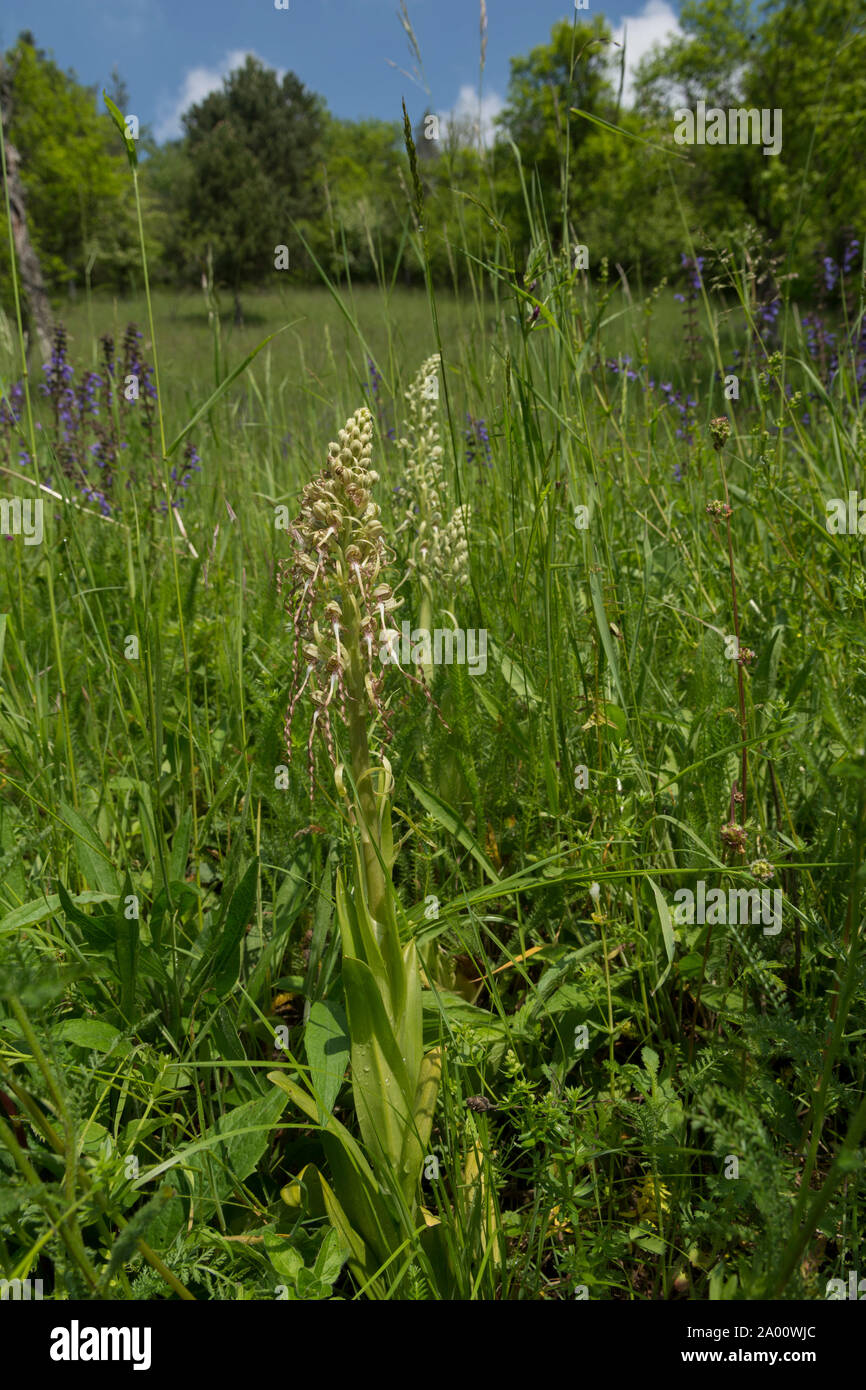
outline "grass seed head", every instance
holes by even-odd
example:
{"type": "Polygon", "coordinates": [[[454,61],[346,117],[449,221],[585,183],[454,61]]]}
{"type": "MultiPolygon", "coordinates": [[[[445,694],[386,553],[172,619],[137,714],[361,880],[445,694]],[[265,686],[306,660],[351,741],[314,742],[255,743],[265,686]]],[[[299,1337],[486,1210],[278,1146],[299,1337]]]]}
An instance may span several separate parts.
{"type": "Polygon", "coordinates": [[[714,447],[717,452],[721,452],[730,436],[731,430],[730,422],[726,416],[720,416],[712,419],[709,426],[710,432],[714,447]]]}

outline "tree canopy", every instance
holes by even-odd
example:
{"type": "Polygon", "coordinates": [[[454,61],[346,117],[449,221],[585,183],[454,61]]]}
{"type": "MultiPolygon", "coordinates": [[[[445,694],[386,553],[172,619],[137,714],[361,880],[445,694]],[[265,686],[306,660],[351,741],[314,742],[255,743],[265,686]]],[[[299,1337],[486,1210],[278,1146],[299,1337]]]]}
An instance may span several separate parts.
{"type": "MultiPolygon", "coordinates": [[[[72,73],[65,73],[27,34],[6,53],[2,69],[6,138],[18,151],[27,199],[27,213],[31,239],[39,256],[47,286],[55,292],[90,273],[94,283],[121,283],[134,255],[135,233],[126,161],[118,147],[113,124],[98,108],[96,90],[80,85],[72,73]]],[[[4,271],[8,271],[8,240],[3,209],[0,254],[4,271]]]]}
{"type": "MultiPolygon", "coordinates": [[[[818,252],[837,255],[866,206],[866,165],[859,156],[866,119],[866,15],[857,0],[688,0],[680,15],[681,32],[650,54],[639,67],[632,109],[620,109],[616,48],[604,19],[561,21],[528,54],[513,58],[507,95],[492,144],[481,149],[470,121],[428,131],[429,106],[413,112],[418,175],[424,191],[426,231],[435,276],[446,283],[471,274],[471,255],[492,255],[494,227],[506,227],[517,256],[529,257],[535,234],[530,218],[543,216],[553,237],[586,242],[592,267],[605,257],[650,280],[675,270],[688,240],[720,245],[745,226],[789,255],[789,266],[804,282],[818,252]],[[780,110],[783,123],[782,151],[768,158],[758,145],[674,145],[674,112],[698,104],[780,110]]],[[[235,294],[273,275],[276,246],[288,246],[291,277],[317,278],[316,260],[333,275],[421,274],[414,239],[412,180],[399,122],[337,120],[294,73],[278,74],[251,56],[216,89],[184,114],[182,137],[159,147],[142,132],[141,182],[154,275],[178,284],[196,284],[209,254],[217,282],[235,294]]],[[[134,259],[135,232],[123,150],[96,97],[23,34],[4,62],[9,108],[7,135],[19,149],[31,234],[52,293],[92,272],[94,282],[122,286],[134,259]]],[[[122,79],[114,73],[114,92],[124,98],[122,79]]]]}
{"type": "Polygon", "coordinates": [[[238,294],[242,285],[261,280],[274,265],[275,247],[292,243],[291,224],[311,226],[323,211],[324,197],[317,166],[320,157],[325,117],[323,101],[308,91],[292,72],[280,77],[250,55],[243,66],[228,75],[221,91],[212,92],[184,115],[184,152],[188,161],[183,210],[190,238],[202,254],[207,244],[212,248],[215,273],[238,294]]]}

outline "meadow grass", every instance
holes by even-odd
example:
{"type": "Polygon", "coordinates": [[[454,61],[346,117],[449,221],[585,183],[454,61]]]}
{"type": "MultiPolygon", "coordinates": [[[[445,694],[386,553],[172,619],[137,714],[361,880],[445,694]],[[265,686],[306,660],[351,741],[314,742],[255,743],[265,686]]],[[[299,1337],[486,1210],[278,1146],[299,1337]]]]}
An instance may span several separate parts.
{"type": "MultiPolygon", "coordinates": [[[[35,497],[33,477],[52,478],[43,545],[0,540],[2,807],[0,1088],[9,1099],[0,1155],[7,1181],[0,1256],[6,1278],[44,1271],[56,1297],[696,1298],[823,1297],[826,1280],[852,1268],[863,1221],[863,972],[859,874],[863,831],[863,540],[826,529],[826,501],[858,488],[864,436],[853,358],[823,382],[792,310],[781,317],[776,341],[756,339],[734,291],[699,297],[696,346],[687,354],[671,287],[647,303],[617,284],[590,287],[549,250],[532,292],[484,264],[463,296],[364,287],[249,293],[243,328],[210,319],[203,295],[152,297],[167,441],[174,440],[227,375],[270,333],[278,333],[192,427],[202,469],[185,487],[180,526],[165,516],[164,466],[134,416],[104,516],[63,481],[48,402],[35,395],[37,464],[7,463],[6,495],[35,497]],[[311,802],[303,727],[290,766],[282,738],[293,645],[274,579],[293,542],[274,517],[321,468],[338,427],[363,403],[373,410],[377,495],[406,617],[416,618],[423,600],[405,521],[405,391],[423,359],[442,354],[438,416],[449,502],[471,504],[468,589],[433,593],[432,619],[489,633],[487,672],[438,666],[426,697],[394,686],[390,708],[396,888],[404,938],[415,937],[424,969],[424,1046],[441,1049],[442,1077],[416,1227],[386,1190],[379,1215],[400,1233],[387,1267],[360,1282],[304,1168],[336,1164],[323,1117],[304,1115],[266,1074],[332,1086],[333,1120],[357,1135],[335,912],[336,869],[349,863],[349,837],[323,757],[311,802]],[[782,889],[782,928],[675,921],[673,893],[702,879],[712,886],[782,889]],[[659,383],[693,397],[687,441],[659,383]],[[331,1071],[313,1028],[326,1004],[335,1023],[331,1071]],[[739,399],[726,400],[721,379],[732,347],[740,348],[739,399]],[[719,451],[709,421],[726,414],[733,428],[719,451]],[[638,380],[605,364],[628,352],[638,380]]],[[[93,301],[63,308],[74,364],[99,370],[99,335],[144,326],[143,358],[153,360],[146,303],[93,301]]],[[[0,366],[5,394],[19,369],[12,333],[0,366]]]]}

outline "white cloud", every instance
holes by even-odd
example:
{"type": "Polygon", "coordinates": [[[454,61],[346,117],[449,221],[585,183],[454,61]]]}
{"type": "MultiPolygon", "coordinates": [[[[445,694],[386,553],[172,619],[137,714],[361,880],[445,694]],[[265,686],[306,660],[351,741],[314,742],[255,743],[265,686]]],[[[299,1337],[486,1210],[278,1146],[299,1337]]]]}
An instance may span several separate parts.
{"type": "MultiPolygon", "coordinates": [[[[646,0],[643,9],[638,14],[625,16],[622,23],[613,31],[613,39],[621,45],[626,43],[626,63],[623,96],[624,105],[631,106],[634,94],[634,73],[641,59],[650,52],[654,45],[682,32],[679,25],[676,12],[666,0],[646,0]]],[[[615,71],[613,79],[616,90],[618,86],[621,52],[614,50],[615,71]]]]}
{"type": "MultiPolygon", "coordinates": [[[[230,50],[218,67],[200,66],[187,70],[176,98],[162,103],[155,127],[155,136],[158,141],[178,138],[182,133],[181,115],[192,106],[200,102],[210,93],[221,88],[225,77],[237,68],[242,67],[249,56],[260,58],[253,50],[230,50]]],[[[282,71],[277,74],[281,81],[283,75],[282,71]]]]}
{"type": "Polygon", "coordinates": [[[470,84],[464,84],[460,89],[456,103],[450,112],[438,111],[442,138],[446,137],[451,122],[466,135],[477,141],[480,116],[481,137],[484,145],[489,147],[493,142],[495,131],[493,124],[494,117],[501,111],[505,103],[499,95],[492,91],[483,93],[480,108],[477,89],[470,84]]]}

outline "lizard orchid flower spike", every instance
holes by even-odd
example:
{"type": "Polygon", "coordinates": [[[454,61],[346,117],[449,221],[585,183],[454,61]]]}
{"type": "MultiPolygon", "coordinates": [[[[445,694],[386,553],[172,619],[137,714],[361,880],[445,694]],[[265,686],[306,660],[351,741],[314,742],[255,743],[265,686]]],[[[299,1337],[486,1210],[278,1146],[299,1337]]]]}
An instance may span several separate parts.
{"type": "MultiPolygon", "coordinates": [[[[406,500],[406,514],[401,530],[407,528],[416,534],[412,554],[428,598],[433,584],[450,599],[453,593],[469,585],[467,530],[470,514],[469,504],[456,507],[447,521],[448,493],[443,468],[443,453],[436,410],[437,392],[430,389],[436,385],[441,364],[439,355],[435,354],[423,362],[406,394],[409,438],[400,438],[399,444],[405,455],[405,477],[403,490],[406,500]]],[[[430,616],[422,613],[422,620],[430,616]]]]}
{"type": "MultiPolygon", "coordinates": [[[[348,1132],[331,1117],[321,1123],[343,1152],[332,1153],[336,1193],[317,1175],[332,1223],[351,1248],[355,1274],[368,1283],[405,1244],[405,1233],[381,1199],[386,1189],[400,1196],[405,1223],[414,1230],[422,1162],[429,1139],[441,1067],[438,1050],[424,1054],[420,970],[415,940],[401,938],[402,911],[391,879],[395,852],[391,823],[392,773],[386,758],[371,751],[380,728],[390,737],[383,687],[391,662],[381,662],[379,638],[388,638],[389,617],[399,605],[386,576],[391,556],[371,491],[378,478],[371,466],[373,425],[369,409],[360,408],[329,447],[328,464],[303,490],[300,512],[290,528],[294,553],[278,568],[278,582],[293,629],[293,672],[285,728],[287,755],[291,758],[293,720],[302,697],[314,707],[307,742],[312,794],[315,729],[321,730],[352,831],[352,872],[336,874],[335,910],[342,946],[342,978],[351,1047],[352,1089],[358,1123],[371,1168],[348,1132]]],[[[304,1113],[318,1115],[318,1101],[280,1072],[270,1078],[290,1094],[304,1113]]]]}
{"type": "MultiPolygon", "coordinates": [[[[370,411],[364,406],[351,417],[329,448],[327,465],[303,489],[300,510],[288,531],[294,542],[293,554],[278,565],[277,582],[292,628],[292,679],[284,728],[287,758],[291,763],[293,723],[303,697],[313,709],[306,739],[311,801],[315,790],[315,738],[317,729],[325,743],[340,795],[349,803],[350,817],[360,829],[366,874],[366,896],[374,919],[380,922],[389,902],[385,878],[393,858],[386,806],[392,780],[387,758],[372,759],[371,742],[379,729],[387,742],[392,738],[384,692],[386,671],[395,668],[380,661],[380,646],[393,627],[391,616],[400,605],[386,576],[394,555],[387,545],[372,490],[379,477],[372,467],[373,422],[370,411]]],[[[417,677],[402,669],[403,678],[423,686],[417,677]]]]}

